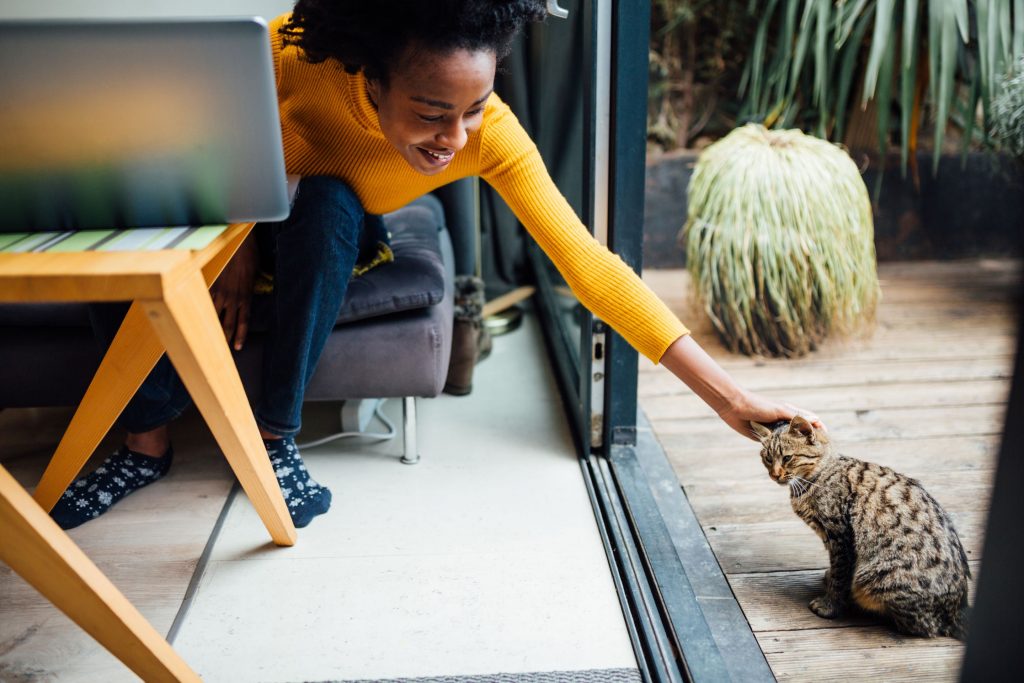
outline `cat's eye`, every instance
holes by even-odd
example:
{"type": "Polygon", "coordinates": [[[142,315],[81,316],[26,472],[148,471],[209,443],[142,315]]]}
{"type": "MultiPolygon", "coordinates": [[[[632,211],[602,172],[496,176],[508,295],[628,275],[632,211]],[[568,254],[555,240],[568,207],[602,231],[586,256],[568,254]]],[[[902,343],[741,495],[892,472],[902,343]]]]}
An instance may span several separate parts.
{"type": "Polygon", "coordinates": [[[783,465],[787,464],[791,461],[793,456],[789,455],[787,455],[782,458],[783,465]]]}

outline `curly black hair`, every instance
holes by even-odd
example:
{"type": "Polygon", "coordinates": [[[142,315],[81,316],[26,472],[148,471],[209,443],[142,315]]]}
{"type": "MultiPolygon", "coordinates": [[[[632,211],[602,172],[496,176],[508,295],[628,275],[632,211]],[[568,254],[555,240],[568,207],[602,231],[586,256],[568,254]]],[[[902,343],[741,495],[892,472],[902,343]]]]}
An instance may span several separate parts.
{"type": "Polygon", "coordinates": [[[542,20],[546,14],[546,3],[542,0],[298,0],[290,18],[280,29],[284,42],[299,46],[307,61],[316,63],[335,58],[350,74],[363,70],[367,77],[384,81],[410,46],[443,53],[459,49],[492,51],[499,61],[509,53],[513,38],[527,22],[542,20]]]}

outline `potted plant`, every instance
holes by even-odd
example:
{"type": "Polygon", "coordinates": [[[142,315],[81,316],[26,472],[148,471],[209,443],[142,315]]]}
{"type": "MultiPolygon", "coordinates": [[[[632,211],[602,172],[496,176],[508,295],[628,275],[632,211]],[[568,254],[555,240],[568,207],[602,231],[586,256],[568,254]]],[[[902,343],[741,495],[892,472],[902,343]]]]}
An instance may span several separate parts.
{"type": "Polygon", "coordinates": [[[681,237],[698,296],[725,345],[733,351],[756,355],[796,357],[814,349],[827,336],[871,326],[879,296],[873,237],[872,211],[866,187],[854,162],[842,148],[798,130],[771,130],[749,123],[706,148],[697,162],[689,187],[688,216],[681,237]]]}

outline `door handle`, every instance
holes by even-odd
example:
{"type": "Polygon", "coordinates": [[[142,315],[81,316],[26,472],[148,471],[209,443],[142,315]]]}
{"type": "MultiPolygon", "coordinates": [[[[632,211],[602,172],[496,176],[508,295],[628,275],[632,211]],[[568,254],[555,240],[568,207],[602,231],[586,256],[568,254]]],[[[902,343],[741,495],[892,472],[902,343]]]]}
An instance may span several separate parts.
{"type": "Polygon", "coordinates": [[[558,0],[547,0],[547,9],[548,13],[558,18],[566,19],[569,15],[569,11],[558,4],[558,0]]]}

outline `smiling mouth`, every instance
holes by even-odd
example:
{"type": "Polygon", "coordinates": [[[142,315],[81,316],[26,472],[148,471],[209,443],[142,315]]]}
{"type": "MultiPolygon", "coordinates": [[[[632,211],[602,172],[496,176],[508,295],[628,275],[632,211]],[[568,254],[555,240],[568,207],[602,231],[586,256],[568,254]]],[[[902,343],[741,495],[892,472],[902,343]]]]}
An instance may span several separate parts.
{"type": "Polygon", "coordinates": [[[422,153],[427,160],[434,164],[446,164],[451,161],[455,153],[454,151],[437,152],[421,147],[416,148],[422,153]]]}

